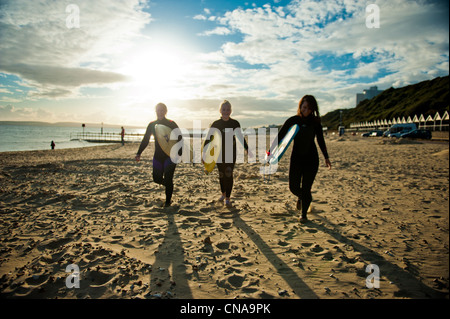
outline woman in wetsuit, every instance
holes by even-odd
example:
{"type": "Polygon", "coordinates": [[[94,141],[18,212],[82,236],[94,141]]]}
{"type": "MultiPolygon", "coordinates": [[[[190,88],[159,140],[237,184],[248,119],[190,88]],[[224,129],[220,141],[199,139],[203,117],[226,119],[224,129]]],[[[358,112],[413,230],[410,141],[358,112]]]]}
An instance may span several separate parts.
{"type": "MultiPolygon", "coordinates": [[[[164,207],[169,207],[171,204],[171,200],[173,192],[173,178],[176,165],[171,159],[162,149],[155,138],[155,151],[153,159],[153,179],[155,183],[165,186],[165,192],[166,198],[164,207]]],[[[135,157],[136,161],[140,161],[141,154],[149,144],[150,137],[153,135],[155,137],[155,128],[156,124],[161,124],[173,129],[178,128],[178,125],[173,121],[169,120],[165,117],[167,113],[167,109],[166,104],[160,103],[156,105],[155,111],[156,109],[157,120],[150,123],[142,140],[138,151],[135,157]]],[[[180,141],[182,137],[180,135],[178,139],[180,141]]],[[[182,149],[180,149],[179,154],[180,156],[182,149]]]]}
{"type": "MultiPolygon", "coordinates": [[[[301,210],[301,215],[300,222],[303,223],[307,221],[307,211],[312,200],[311,188],[318,171],[319,163],[319,158],[317,148],[314,140],[317,136],[317,141],[325,159],[326,166],[331,170],[331,163],[327,151],[323,133],[317,102],[313,95],[305,95],[300,101],[298,106],[297,115],[286,120],[279,132],[277,141],[281,141],[292,125],[298,124],[299,130],[294,139],[293,147],[290,161],[289,178],[289,188],[292,193],[298,197],[297,204],[297,209],[301,210]]],[[[268,153],[270,155],[276,146],[275,141],[268,153]]]]}
{"type": "MultiPolygon", "coordinates": [[[[236,141],[235,136],[233,133],[232,146],[232,154],[227,153],[224,151],[231,149],[224,144],[227,142],[226,133],[229,131],[233,132],[237,134],[241,134],[240,128],[240,124],[238,121],[231,118],[232,108],[230,102],[225,100],[221,105],[219,110],[221,114],[221,118],[212,123],[204,145],[204,150],[206,150],[206,146],[210,141],[212,129],[216,129],[220,131],[222,139],[222,146],[217,165],[216,163],[219,173],[219,179],[221,192],[222,194],[218,201],[225,201],[226,205],[230,207],[231,203],[230,198],[234,182],[233,177],[233,172],[236,160],[236,141]]],[[[244,148],[248,153],[248,146],[243,136],[238,136],[244,143],[244,148]]]]}

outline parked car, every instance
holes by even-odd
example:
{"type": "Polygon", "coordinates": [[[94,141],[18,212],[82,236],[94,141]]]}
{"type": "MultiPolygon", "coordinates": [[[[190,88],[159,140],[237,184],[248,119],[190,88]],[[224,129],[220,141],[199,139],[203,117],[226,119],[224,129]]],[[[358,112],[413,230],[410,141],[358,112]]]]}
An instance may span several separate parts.
{"type": "Polygon", "coordinates": [[[395,124],[390,127],[387,131],[383,133],[383,136],[394,137],[398,138],[401,137],[401,134],[407,133],[418,129],[415,123],[407,123],[405,124],[395,124]]]}
{"type": "Polygon", "coordinates": [[[381,130],[374,130],[364,133],[361,134],[362,137],[379,136],[382,136],[383,135],[383,131],[381,130]]]}
{"type": "Polygon", "coordinates": [[[413,138],[426,139],[430,139],[432,138],[432,134],[431,131],[427,130],[418,129],[416,130],[402,134],[401,135],[402,138],[413,138]]]}

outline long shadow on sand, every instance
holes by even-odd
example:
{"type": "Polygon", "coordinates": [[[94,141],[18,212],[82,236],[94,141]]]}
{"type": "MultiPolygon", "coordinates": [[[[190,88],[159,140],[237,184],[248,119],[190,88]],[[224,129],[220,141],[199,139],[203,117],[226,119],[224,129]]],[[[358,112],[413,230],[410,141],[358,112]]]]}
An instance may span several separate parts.
{"type": "Polygon", "coordinates": [[[187,268],[184,262],[183,244],[175,221],[173,212],[168,212],[167,215],[168,226],[164,238],[164,240],[158,249],[155,261],[153,265],[150,280],[150,287],[153,295],[157,292],[161,293],[173,290],[177,292],[175,297],[185,299],[192,299],[193,297],[187,279],[187,268]],[[171,274],[169,272],[170,268],[172,269],[171,274]]]}
{"type": "Polygon", "coordinates": [[[251,240],[256,244],[260,251],[264,254],[267,259],[296,294],[298,296],[301,298],[310,299],[317,299],[318,297],[310,287],[299,277],[297,273],[293,270],[281,259],[277,255],[251,227],[237,214],[233,219],[235,226],[239,228],[244,231],[251,240]]]}
{"type": "MultiPolygon", "coordinates": [[[[394,293],[395,297],[418,298],[448,298],[448,295],[433,289],[419,280],[412,274],[398,266],[387,260],[380,254],[344,236],[339,232],[335,230],[339,227],[332,223],[325,217],[316,215],[317,218],[323,222],[323,224],[319,224],[313,221],[308,222],[308,227],[317,229],[317,230],[330,235],[340,242],[352,246],[354,250],[360,253],[360,257],[365,260],[368,264],[374,264],[378,266],[380,270],[380,276],[386,277],[391,281],[406,288],[394,293]],[[414,290],[413,290],[409,287],[414,287],[414,290]]],[[[369,275],[364,272],[360,275],[365,277],[369,275]]]]}

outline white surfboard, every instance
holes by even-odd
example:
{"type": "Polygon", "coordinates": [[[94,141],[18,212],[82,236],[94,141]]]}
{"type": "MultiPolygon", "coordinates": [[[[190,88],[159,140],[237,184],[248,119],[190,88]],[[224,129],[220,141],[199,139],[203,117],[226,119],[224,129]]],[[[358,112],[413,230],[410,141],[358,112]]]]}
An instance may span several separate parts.
{"type": "Polygon", "coordinates": [[[269,165],[274,165],[278,163],[288,148],[291,142],[292,142],[299,130],[299,126],[295,123],[294,125],[290,127],[287,133],[284,138],[280,141],[273,151],[272,156],[269,161],[269,165]]]}
{"type": "Polygon", "coordinates": [[[178,141],[179,140],[171,140],[170,137],[172,130],[170,127],[160,124],[156,124],[155,127],[155,138],[157,142],[160,146],[163,151],[169,156],[171,156],[170,152],[172,148],[178,141]]]}

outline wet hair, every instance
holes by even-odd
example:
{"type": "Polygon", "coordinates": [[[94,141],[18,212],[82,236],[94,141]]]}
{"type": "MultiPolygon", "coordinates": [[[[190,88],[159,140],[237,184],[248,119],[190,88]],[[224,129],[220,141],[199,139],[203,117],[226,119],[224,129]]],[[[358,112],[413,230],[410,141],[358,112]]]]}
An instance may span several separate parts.
{"type": "Polygon", "coordinates": [[[299,102],[298,106],[297,115],[301,117],[303,116],[301,113],[301,107],[304,102],[307,101],[310,108],[311,108],[312,112],[311,114],[318,120],[320,121],[320,115],[319,111],[318,104],[314,96],[310,95],[306,95],[302,97],[302,98],[299,102]]]}

